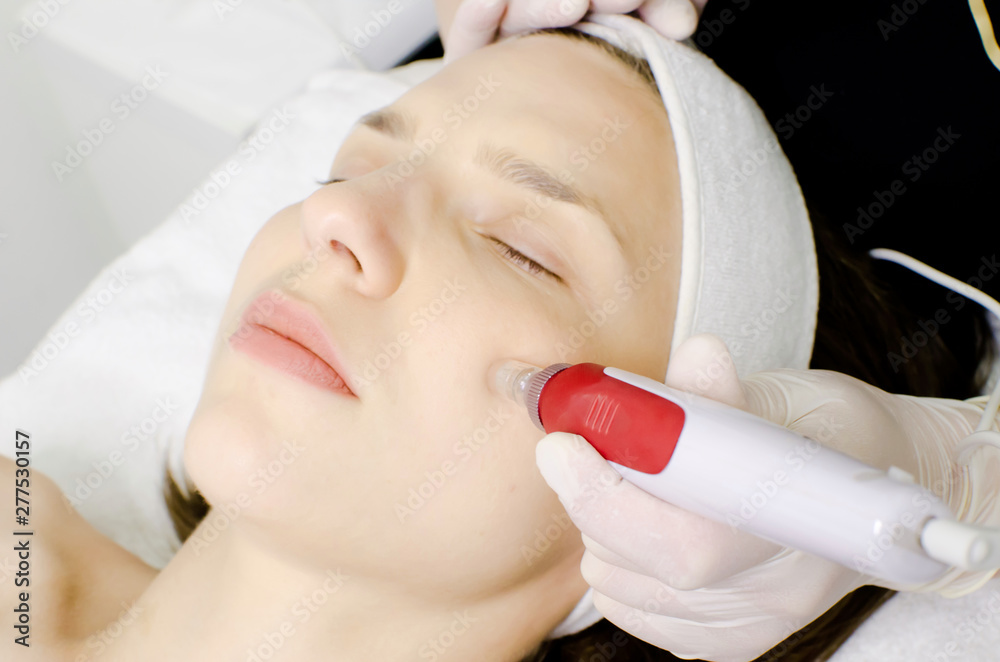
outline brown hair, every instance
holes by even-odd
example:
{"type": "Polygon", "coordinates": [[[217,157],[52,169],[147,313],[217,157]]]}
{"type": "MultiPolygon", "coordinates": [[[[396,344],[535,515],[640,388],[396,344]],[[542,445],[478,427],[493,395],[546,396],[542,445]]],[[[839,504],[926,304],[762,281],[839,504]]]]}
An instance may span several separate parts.
{"type": "MultiPolygon", "coordinates": [[[[890,392],[922,396],[951,397],[972,397],[983,388],[986,373],[976,368],[991,359],[993,351],[984,320],[978,315],[969,333],[977,365],[961,365],[938,335],[901,368],[891,366],[887,356],[901,339],[918,331],[916,316],[888,293],[889,286],[875,277],[869,256],[852,252],[830,222],[810,208],[820,276],[819,314],[811,368],[832,370],[848,374],[890,392]]],[[[895,592],[875,586],[863,586],[847,595],[823,614],[757,658],[754,662],[798,662],[827,660],[855,629],[895,592]]],[[[682,659],[628,634],[604,618],[582,632],[541,644],[521,662],[673,661],[682,659]]],[[[168,467],[163,494],[179,540],[185,541],[211,509],[197,489],[187,492],[181,489],[168,467]]],[[[556,34],[589,42],[627,65],[661,98],[649,64],[603,40],[571,28],[538,29],[530,34],[556,34]]]]}

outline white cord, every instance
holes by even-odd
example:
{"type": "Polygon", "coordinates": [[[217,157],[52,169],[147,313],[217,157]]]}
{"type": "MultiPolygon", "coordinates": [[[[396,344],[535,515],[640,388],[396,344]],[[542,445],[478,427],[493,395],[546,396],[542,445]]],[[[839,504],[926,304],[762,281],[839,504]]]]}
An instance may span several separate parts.
{"type": "MultiPolygon", "coordinates": [[[[935,518],[927,522],[921,532],[921,545],[928,556],[944,563],[970,571],[988,571],[1000,568],[1000,529],[980,526],[951,519],[935,518]]],[[[890,249],[878,248],[868,252],[872,257],[897,263],[921,275],[978,303],[1000,321],[1000,303],[982,292],[909,256],[890,249]]],[[[959,443],[955,450],[955,462],[960,465],[968,465],[972,450],[986,444],[1000,448],[1000,433],[991,429],[1000,404],[1000,379],[998,379],[975,431],[959,443]]]]}
{"type": "MultiPolygon", "coordinates": [[[[983,292],[953,277],[943,273],[907,255],[891,249],[879,248],[868,252],[872,257],[897,263],[925,277],[978,303],[1000,321],[1000,303],[983,292]]],[[[1000,448],[1000,433],[990,431],[1000,405],[1000,380],[997,381],[976,429],[977,432],[993,432],[987,435],[971,435],[961,442],[956,450],[961,457],[969,448],[985,444],[993,445],[1000,448]]]]}

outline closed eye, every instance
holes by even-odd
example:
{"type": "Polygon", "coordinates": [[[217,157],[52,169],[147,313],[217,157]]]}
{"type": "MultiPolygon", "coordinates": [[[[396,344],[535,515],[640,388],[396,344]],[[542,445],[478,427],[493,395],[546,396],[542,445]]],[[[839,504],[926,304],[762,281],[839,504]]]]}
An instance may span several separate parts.
{"type": "MultiPolygon", "coordinates": [[[[536,261],[520,252],[504,242],[492,236],[486,237],[499,246],[506,258],[533,274],[544,274],[561,283],[563,279],[536,261]]],[[[335,178],[324,181],[317,181],[318,184],[323,186],[342,182],[347,180],[335,178]]]]}
{"type": "Polygon", "coordinates": [[[526,256],[502,241],[494,237],[490,236],[488,238],[499,246],[504,255],[513,262],[523,267],[532,274],[538,274],[543,273],[553,278],[558,282],[562,282],[562,278],[534,260],[526,256]]]}

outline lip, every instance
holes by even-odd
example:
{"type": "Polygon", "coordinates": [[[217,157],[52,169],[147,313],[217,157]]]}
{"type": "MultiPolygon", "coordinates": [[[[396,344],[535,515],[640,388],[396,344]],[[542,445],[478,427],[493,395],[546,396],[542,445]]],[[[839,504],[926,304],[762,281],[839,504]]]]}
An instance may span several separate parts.
{"type": "Polygon", "coordinates": [[[333,340],[323,323],[307,304],[292,298],[281,290],[270,289],[259,294],[242,313],[238,329],[228,339],[229,344],[235,349],[313,386],[352,397],[357,396],[337,355],[333,340]]]}

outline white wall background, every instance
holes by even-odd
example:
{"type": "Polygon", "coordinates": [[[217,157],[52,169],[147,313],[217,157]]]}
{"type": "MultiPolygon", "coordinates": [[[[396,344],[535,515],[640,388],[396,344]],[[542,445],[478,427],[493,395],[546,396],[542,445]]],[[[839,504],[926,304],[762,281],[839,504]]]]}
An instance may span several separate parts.
{"type": "Polygon", "coordinates": [[[195,188],[210,171],[236,149],[258,118],[299,90],[313,73],[333,67],[389,68],[432,38],[436,30],[431,0],[0,0],[0,311],[0,377],[16,370],[59,317],[102,267],[165,219],[195,188]],[[95,143],[99,132],[103,137],[70,173],[56,174],[53,162],[67,163],[68,149],[95,143]],[[159,83],[147,76],[153,90],[139,90],[149,66],[166,74],[159,83]],[[143,99],[130,108],[115,99],[134,90],[143,99]],[[104,135],[99,129],[102,121],[114,130],[104,135]]]}

